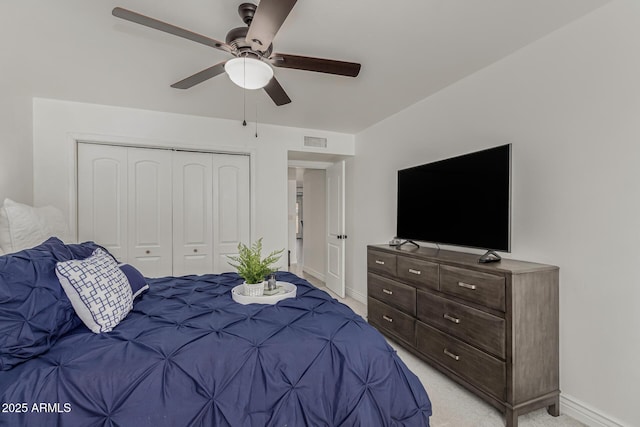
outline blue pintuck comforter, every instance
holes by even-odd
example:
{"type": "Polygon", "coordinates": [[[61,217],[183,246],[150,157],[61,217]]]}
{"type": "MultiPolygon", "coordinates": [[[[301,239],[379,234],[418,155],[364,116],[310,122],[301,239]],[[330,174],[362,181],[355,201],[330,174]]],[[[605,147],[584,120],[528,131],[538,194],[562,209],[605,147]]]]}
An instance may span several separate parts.
{"type": "Polygon", "coordinates": [[[428,426],[432,407],[424,388],[377,331],[347,307],[293,274],[280,272],[277,279],[298,285],[297,298],[283,300],[274,305],[240,305],[232,300],[230,290],[242,280],[235,274],[229,274],[149,279],[150,289],[135,302],[133,311],[110,333],[94,334],[82,324],[59,338],[49,351],[0,373],[0,426],[278,426],[428,426]]]}

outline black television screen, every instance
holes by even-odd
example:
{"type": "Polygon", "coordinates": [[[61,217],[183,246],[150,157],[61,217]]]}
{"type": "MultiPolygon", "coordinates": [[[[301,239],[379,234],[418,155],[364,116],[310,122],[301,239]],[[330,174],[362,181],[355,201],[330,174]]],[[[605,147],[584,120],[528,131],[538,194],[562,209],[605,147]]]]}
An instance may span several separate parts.
{"type": "Polygon", "coordinates": [[[510,210],[511,144],[508,144],[398,171],[397,216],[397,238],[405,240],[420,241],[510,252],[510,210]]]}

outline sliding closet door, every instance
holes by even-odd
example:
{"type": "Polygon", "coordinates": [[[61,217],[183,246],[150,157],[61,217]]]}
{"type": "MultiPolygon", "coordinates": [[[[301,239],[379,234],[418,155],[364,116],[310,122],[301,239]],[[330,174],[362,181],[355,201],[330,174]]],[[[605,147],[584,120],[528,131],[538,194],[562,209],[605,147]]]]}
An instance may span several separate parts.
{"type": "Polygon", "coordinates": [[[78,143],[78,236],[81,241],[92,240],[105,247],[120,261],[132,264],[147,277],[178,276],[182,275],[216,273],[231,271],[226,255],[237,253],[238,242],[250,244],[250,156],[206,153],[200,153],[78,143]]]}
{"type": "Polygon", "coordinates": [[[128,253],[127,176],[128,172],[127,153],[126,148],[102,145],[79,143],[78,148],[78,242],[95,241],[110,251],[119,260],[128,261],[128,253]]]}
{"type": "Polygon", "coordinates": [[[172,275],[172,193],[171,152],[166,150],[159,150],[135,148],[128,148],[128,207],[130,232],[129,237],[129,261],[134,265],[147,277],[159,277],[172,275]]]}
{"type": "Polygon", "coordinates": [[[209,153],[175,152],[173,156],[173,237],[174,245],[173,252],[173,275],[178,276],[193,274],[204,274],[213,272],[212,231],[212,161],[213,155],[209,153]]]}
{"type": "Polygon", "coordinates": [[[250,169],[249,156],[216,154],[213,157],[213,199],[214,203],[213,212],[214,273],[220,273],[234,270],[228,263],[227,255],[237,253],[237,247],[239,242],[250,244],[250,169]]]}

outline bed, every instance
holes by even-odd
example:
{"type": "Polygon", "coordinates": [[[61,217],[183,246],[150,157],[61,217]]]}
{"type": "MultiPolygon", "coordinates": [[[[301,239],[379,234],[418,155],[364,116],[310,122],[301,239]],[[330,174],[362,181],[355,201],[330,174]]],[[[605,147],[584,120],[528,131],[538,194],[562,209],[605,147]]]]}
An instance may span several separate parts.
{"type": "Polygon", "coordinates": [[[272,305],[235,303],[230,290],[243,281],[236,273],[147,279],[148,289],[132,301],[132,309],[111,332],[94,333],[79,319],[53,271],[56,263],[84,259],[94,254],[97,246],[91,242],[68,246],[53,237],[38,247],[0,257],[0,426],[315,426],[428,426],[432,406],[423,386],[376,330],[346,306],[292,273],[279,272],[276,279],[297,285],[297,296],[272,305]]]}

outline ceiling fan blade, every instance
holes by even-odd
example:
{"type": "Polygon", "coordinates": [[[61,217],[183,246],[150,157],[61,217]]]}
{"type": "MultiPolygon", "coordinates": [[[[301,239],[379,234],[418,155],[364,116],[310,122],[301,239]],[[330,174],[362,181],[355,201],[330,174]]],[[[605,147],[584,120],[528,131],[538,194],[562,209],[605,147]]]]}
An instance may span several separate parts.
{"type": "Polygon", "coordinates": [[[155,29],[193,41],[212,47],[231,53],[232,49],[230,46],[225,43],[193,32],[156,19],[119,7],[115,7],[112,12],[113,16],[126,20],[155,29]]]}
{"type": "Polygon", "coordinates": [[[224,66],[227,61],[222,62],[217,64],[171,85],[172,88],[183,89],[188,89],[196,85],[223,73],[225,71],[224,66]]]}
{"type": "Polygon", "coordinates": [[[361,64],[349,62],[326,59],[278,53],[274,53],[270,59],[271,64],[277,67],[297,69],[353,77],[358,76],[361,68],[361,64]]]}
{"type": "Polygon", "coordinates": [[[274,76],[264,88],[266,92],[277,106],[281,106],[287,104],[291,102],[291,100],[277,80],[274,76]]]}
{"type": "Polygon", "coordinates": [[[258,5],[257,9],[250,25],[249,30],[246,36],[246,41],[252,45],[252,49],[264,52],[268,49],[271,44],[273,39],[294,6],[297,0],[261,0],[258,5]]]}

